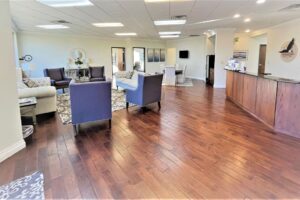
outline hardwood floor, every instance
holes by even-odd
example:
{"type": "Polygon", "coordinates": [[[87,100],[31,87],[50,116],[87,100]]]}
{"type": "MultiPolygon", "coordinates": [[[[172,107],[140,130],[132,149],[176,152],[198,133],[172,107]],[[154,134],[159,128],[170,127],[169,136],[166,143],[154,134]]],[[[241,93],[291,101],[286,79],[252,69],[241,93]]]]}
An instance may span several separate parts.
{"type": "Polygon", "coordinates": [[[62,124],[58,116],[49,119],[39,123],[32,141],[27,148],[0,164],[0,185],[38,170],[43,171],[45,178],[45,193],[47,198],[188,198],[300,198],[300,139],[274,133],[266,126],[239,108],[231,102],[225,99],[225,90],[208,88],[201,81],[194,81],[194,87],[181,88],[165,87],[163,91],[162,107],[159,112],[156,104],[150,105],[151,110],[143,114],[136,108],[114,112],[111,131],[107,131],[107,123],[98,123],[82,126],[80,134],[74,139],[72,126],[62,124]]]}

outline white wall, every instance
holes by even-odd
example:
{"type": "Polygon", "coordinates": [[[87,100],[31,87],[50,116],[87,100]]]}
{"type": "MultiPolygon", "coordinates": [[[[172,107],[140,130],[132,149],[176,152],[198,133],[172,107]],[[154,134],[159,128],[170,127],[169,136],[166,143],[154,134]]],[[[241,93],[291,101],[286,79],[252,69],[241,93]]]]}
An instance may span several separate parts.
{"type": "Polygon", "coordinates": [[[1,62],[0,71],[1,69],[0,78],[0,88],[1,94],[0,111],[0,125],[1,129],[0,134],[0,162],[25,147],[25,143],[22,136],[20,113],[18,102],[16,80],[16,71],[14,54],[13,41],[13,36],[11,26],[11,22],[9,10],[9,4],[7,0],[2,0],[0,3],[0,28],[1,32],[0,41],[0,48],[1,62]]]}
{"type": "MultiPolygon", "coordinates": [[[[19,56],[29,54],[33,56],[33,61],[30,63],[35,65],[36,69],[31,75],[35,77],[43,76],[43,69],[45,68],[66,67],[72,50],[76,48],[84,49],[86,53],[86,57],[90,59],[90,66],[105,65],[105,72],[107,77],[111,77],[112,75],[111,47],[126,47],[126,66],[127,70],[131,70],[133,65],[133,47],[158,48],[165,49],[165,41],[153,40],[107,39],[89,37],[75,36],[54,35],[22,33],[18,33],[18,38],[19,56]]],[[[151,73],[160,71],[160,63],[148,63],[146,58],[146,72],[151,73]]]]}
{"type": "Polygon", "coordinates": [[[214,35],[215,36],[207,37],[206,42],[206,54],[209,55],[214,55],[215,53],[215,44],[216,36],[214,35]]]}
{"type": "Polygon", "coordinates": [[[181,65],[187,64],[187,67],[186,76],[197,79],[205,80],[205,76],[206,48],[206,37],[202,36],[198,37],[192,37],[183,39],[173,40],[168,40],[166,46],[167,44],[167,48],[176,48],[177,53],[176,58],[176,63],[180,64],[181,65]],[[179,51],[182,50],[188,50],[189,52],[189,58],[187,59],[179,59],[179,51]]]}
{"type": "Polygon", "coordinates": [[[234,50],[237,51],[248,51],[248,59],[247,59],[245,64],[248,72],[257,73],[258,71],[259,55],[260,45],[263,44],[267,44],[268,42],[267,34],[263,34],[258,36],[254,36],[252,37],[247,34],[235,34],[235,37],[239,39],[237,43],[236,41],[234,44],[234,50]]]}
{"type": "Polygon", "coordinates": [[[214,71],[215,75],[214,80],[214,87],[217,88],[225,88],[226,86],[226,72],[224,68],[230,58],[232,58],[233,54],[234,44],[234,29],[219,29],[216,31],[215,52],[215,67],[214,71]]]}
{"type": "Polygon", "coordinates": [[[266,72],[272,73],[272,75],[280,77],[300,80],[300,19],[292,21],[277,26],[267,30],[268,36],[267,56],[266,65],[266,72]],[[293,40],[291,39],[295,37],[295,42],[298,47],[299,51],[297,57],[293,61],[288,63],[283,61],[279,52],[281,50],[283,43],[293,40]]]}

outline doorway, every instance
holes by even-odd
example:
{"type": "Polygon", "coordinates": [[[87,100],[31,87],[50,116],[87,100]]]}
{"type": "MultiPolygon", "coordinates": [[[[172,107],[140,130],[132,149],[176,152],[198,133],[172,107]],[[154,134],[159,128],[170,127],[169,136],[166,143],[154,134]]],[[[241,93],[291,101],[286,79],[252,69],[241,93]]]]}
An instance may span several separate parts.
{"type": "Polygon", "coordinates": [[[133,58],[134,70],[141,71],[141,72],[145,72],[146,68],[145,70],[145,48],[141,47],[133,47],[133,58]]]}
{"type": "Polygon", "coordinates": [[[116,81],[115,74],[119,72],[120,71],[126,71],[126,67],[125,52],[125,48],[123,47],[113,47],[111,48],[112,60],[112,73],[113,83],[113,87],[116,87],[116,81]]]}
{"type": "Polygon", "coordinates": [[[267,45],[263,44],[260,45],[259,53],[259,57],[258,70],[258,74],[265,74],[265,70],[266,56],[267,45]]]}

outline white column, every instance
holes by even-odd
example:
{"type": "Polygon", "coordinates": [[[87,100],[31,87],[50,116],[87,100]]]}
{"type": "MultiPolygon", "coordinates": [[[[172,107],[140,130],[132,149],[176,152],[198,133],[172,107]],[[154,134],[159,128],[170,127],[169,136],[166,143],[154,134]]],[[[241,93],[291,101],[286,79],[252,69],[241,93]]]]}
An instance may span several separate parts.
{"type": "Polygon", "coordinates": [[[217,30],[216,31],[215,52],[215,67],[214,71],[215,75],[214,80],[214,88],[225,88],[226,86],[226,72],[224,69],[225,65],[226,65],[228,60],[233,57],[234,41],[234,35],[235,29],[219,29],[217,30]]]}
{"type": "Polygon", "coordinates": [[[0,39],[0,54],[1,58],[0,73],[0,89],[1,93],[0,104],[0,162],[17,152],[25,147],[25,143],[22,136],[21,122],[19,105],[18,104],[18,99],[16,81],[16,66],[14,54],[13,41],[13,32],[11,26],[11,21],[9,4],[9,0],[0,0],[0,28],[1,32],[0,39]]]}

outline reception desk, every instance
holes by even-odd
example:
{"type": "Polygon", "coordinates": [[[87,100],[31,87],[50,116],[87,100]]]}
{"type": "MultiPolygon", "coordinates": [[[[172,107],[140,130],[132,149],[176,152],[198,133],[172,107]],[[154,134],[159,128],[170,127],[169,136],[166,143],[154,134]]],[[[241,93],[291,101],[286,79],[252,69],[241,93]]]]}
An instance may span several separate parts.
{"type": "Polygon", "coordinates": [[[251,73],[236,72],[228,70],[227,71],[226,94],[228,99],[229,99],[254,116],[277,132],[300,138],[300,81],[298,81],[270,76],[262,76],[251,73]]]}

